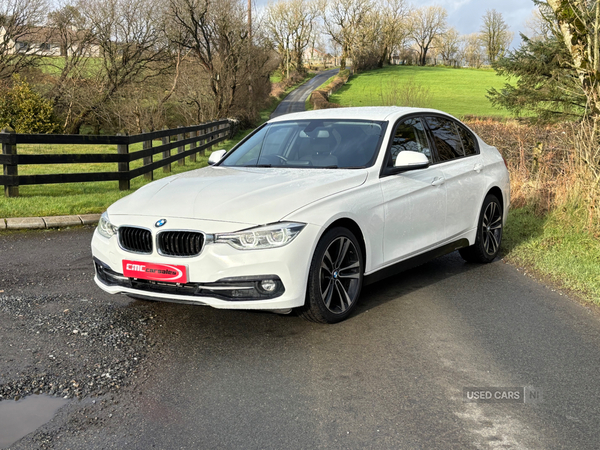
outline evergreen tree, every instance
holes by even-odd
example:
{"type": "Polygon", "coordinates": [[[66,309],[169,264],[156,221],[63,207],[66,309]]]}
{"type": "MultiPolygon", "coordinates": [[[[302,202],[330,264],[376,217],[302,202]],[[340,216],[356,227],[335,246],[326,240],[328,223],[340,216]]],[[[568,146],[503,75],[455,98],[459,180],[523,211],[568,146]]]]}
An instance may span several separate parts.
{"type": "Polygon", "coordinates": [[[519,48],[498,59],[493,66],[499,76],[507,77],[512,83],[508,83],[500,90],[490,89],[487,96],[494,106],[505,108],[517,116],[526,113],[534,113],[536,119],[542,121],[554,121],[582,117],[586,112],[586,97],[583,92],[576,72],[569,63],[570,55],[563,41],[555,37],[541,40],[537,39],[533,40],[521,35],[523,42],[519,48]]]}

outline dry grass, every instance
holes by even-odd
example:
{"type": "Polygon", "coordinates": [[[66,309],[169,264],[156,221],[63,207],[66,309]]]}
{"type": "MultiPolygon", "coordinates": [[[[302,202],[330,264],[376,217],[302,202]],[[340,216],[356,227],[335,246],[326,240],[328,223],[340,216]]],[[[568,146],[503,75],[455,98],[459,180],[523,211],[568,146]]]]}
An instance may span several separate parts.
{"type": "Polygon", "coordinates": [[[597,159],[598,146],[594,144],[599,132],[593,131],[585,124],[534,125],[513,120],[505,121],[471,118],[466,122],[485,142],[498,148],[507,162],[511,176],[511,208],[529,207],[540,217],[552,212],[569,211],[569,213],[585,214],[587,230],[596,236],[600,236],[600,193],[598,187],[599,177],[597,159]]]}
{"type": "Polygon", "coordinates": [[[511,121],[501,122],[483,119],[471,119],[467,123],[488,143],[496,146],[506,159],[511,175],[511,209],[502,244],[505,259],[523,267],[562,289],[568,289],[581,298],[600,305],[600,169],[600,152],[598,128],[591,124],[567,124],[548,126],[538,126],[511,121]]]}
{"type": "Polygon", "coordinates": [[[393,76],[381,81],[380,98],[380,103],[384,106],[389,106],[400,105],[410,107],[426,107],[431,104],[433,98],[429,87],[417,83],[414,78],[409,78],[402,82],[398,76],[393,76]]]}

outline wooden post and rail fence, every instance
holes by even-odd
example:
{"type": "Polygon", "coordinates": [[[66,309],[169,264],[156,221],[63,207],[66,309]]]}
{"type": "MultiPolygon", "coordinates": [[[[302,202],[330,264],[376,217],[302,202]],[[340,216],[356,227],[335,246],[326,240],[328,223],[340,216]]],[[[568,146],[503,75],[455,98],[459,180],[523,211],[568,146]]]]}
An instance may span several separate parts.
{"type": "Polygon", "coordinates": [[[109,181],[118,181],[120,190],[130,190],[130,180],[142,175],[149,180],[153,180],[153,171],[162,167],[164,172],[170,172],[172,163],[185,164],[185,158],[189,157],[191,161],[195,161],[198,154],[203,155],[205,150],[224,140],[232,137],[238,129],[234,121],[226,119],[193,126],[182,127],[128,136],[124,135],[109,136],[91,135],[18,134],[8,130],[0,131],[0,141],[2,148],[0,163],[3,167],[3,171],[0,175],[0,185],[4,185],[5,197],[19,197],[19,186],[44,184],[109,181]],[[19,175],[19,165],[68,164],[87,164],[90,163],[117,163],[117,172],[97,172],[29,175],[19,175]],[[75,154],[18,154],[18,144],[85,145],[117,145],[117,153],[75,154]],[[143,150],[130,152],[130,145],[143,142],[143,150]],[[130,163],[143,158],[143,166],[130,170],[130,163]],[[162,153],[162,159],[153,162],[153,156],[162,153]],[[161,145],[153,146],[154,140],[161,140],[161,145]],[[176,154],[171,154],[171,149],[177,149],[176,154]]]}

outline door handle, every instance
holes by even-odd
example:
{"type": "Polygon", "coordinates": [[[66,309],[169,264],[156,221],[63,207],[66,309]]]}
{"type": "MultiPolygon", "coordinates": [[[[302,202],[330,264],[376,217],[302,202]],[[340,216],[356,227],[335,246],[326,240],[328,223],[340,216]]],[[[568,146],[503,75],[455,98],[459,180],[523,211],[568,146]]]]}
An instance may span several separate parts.
{"type": "Polygon", "coordinates": [[[446,180],[442,177],[437,177],[433,179],[431,183],[432,186],[437,186],[442,185],[445,181],[446,180]]]}
{"type": "Polygon", "coordinates": [[[473,170],[477,172],[478,173],[480,173],[483,168],[483,165],[479,163],[477,163],[476,165],[475,163],[473,170]]]}

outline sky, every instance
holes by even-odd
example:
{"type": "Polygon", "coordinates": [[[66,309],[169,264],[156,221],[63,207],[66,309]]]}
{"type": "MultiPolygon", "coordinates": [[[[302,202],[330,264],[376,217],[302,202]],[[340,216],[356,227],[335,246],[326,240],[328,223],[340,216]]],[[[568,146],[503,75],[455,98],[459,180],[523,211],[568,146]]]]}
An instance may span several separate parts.
{"type": "MultiPolygon", "coordinates": [[[[407,2],[418,8],[422,6],[437,5],[443,6],[448,12],[448,25],[456,28],[460,34],[470,34],[479,31],[482,23],[482,17],[488,9],[494,9],[502,14],[505,21],[514,33],[513,47],[518,46],[520,42],[519,33],[525,31],[525,22],[531,15],[535,7],[531,0],[416,0],[407,0],[407,2]]],[[[255,7],[259,9],[267,5],[269,0],[252,0],[255,7]]]]}
{"type": "Polygon", "coordinates": [[[517,46],[520,42],[519,33],[525,31],[525,21],[530,18],[535,6],[531,0],[504,0],[500,1],[486,0],[438,0],[436,1],[414,1],[412,4],[418,7],[423,6],[427,6],[436,4],[444,7],[448,12],[448,22],[450,26],[454,26],[461,34],[469,34],[479,31],[482,23],[482,18],[488,9],[494,9],[502,14],[504,20],[509,26],[514,33],[515,37],[513,41],[513,46],[517,46]]]}

